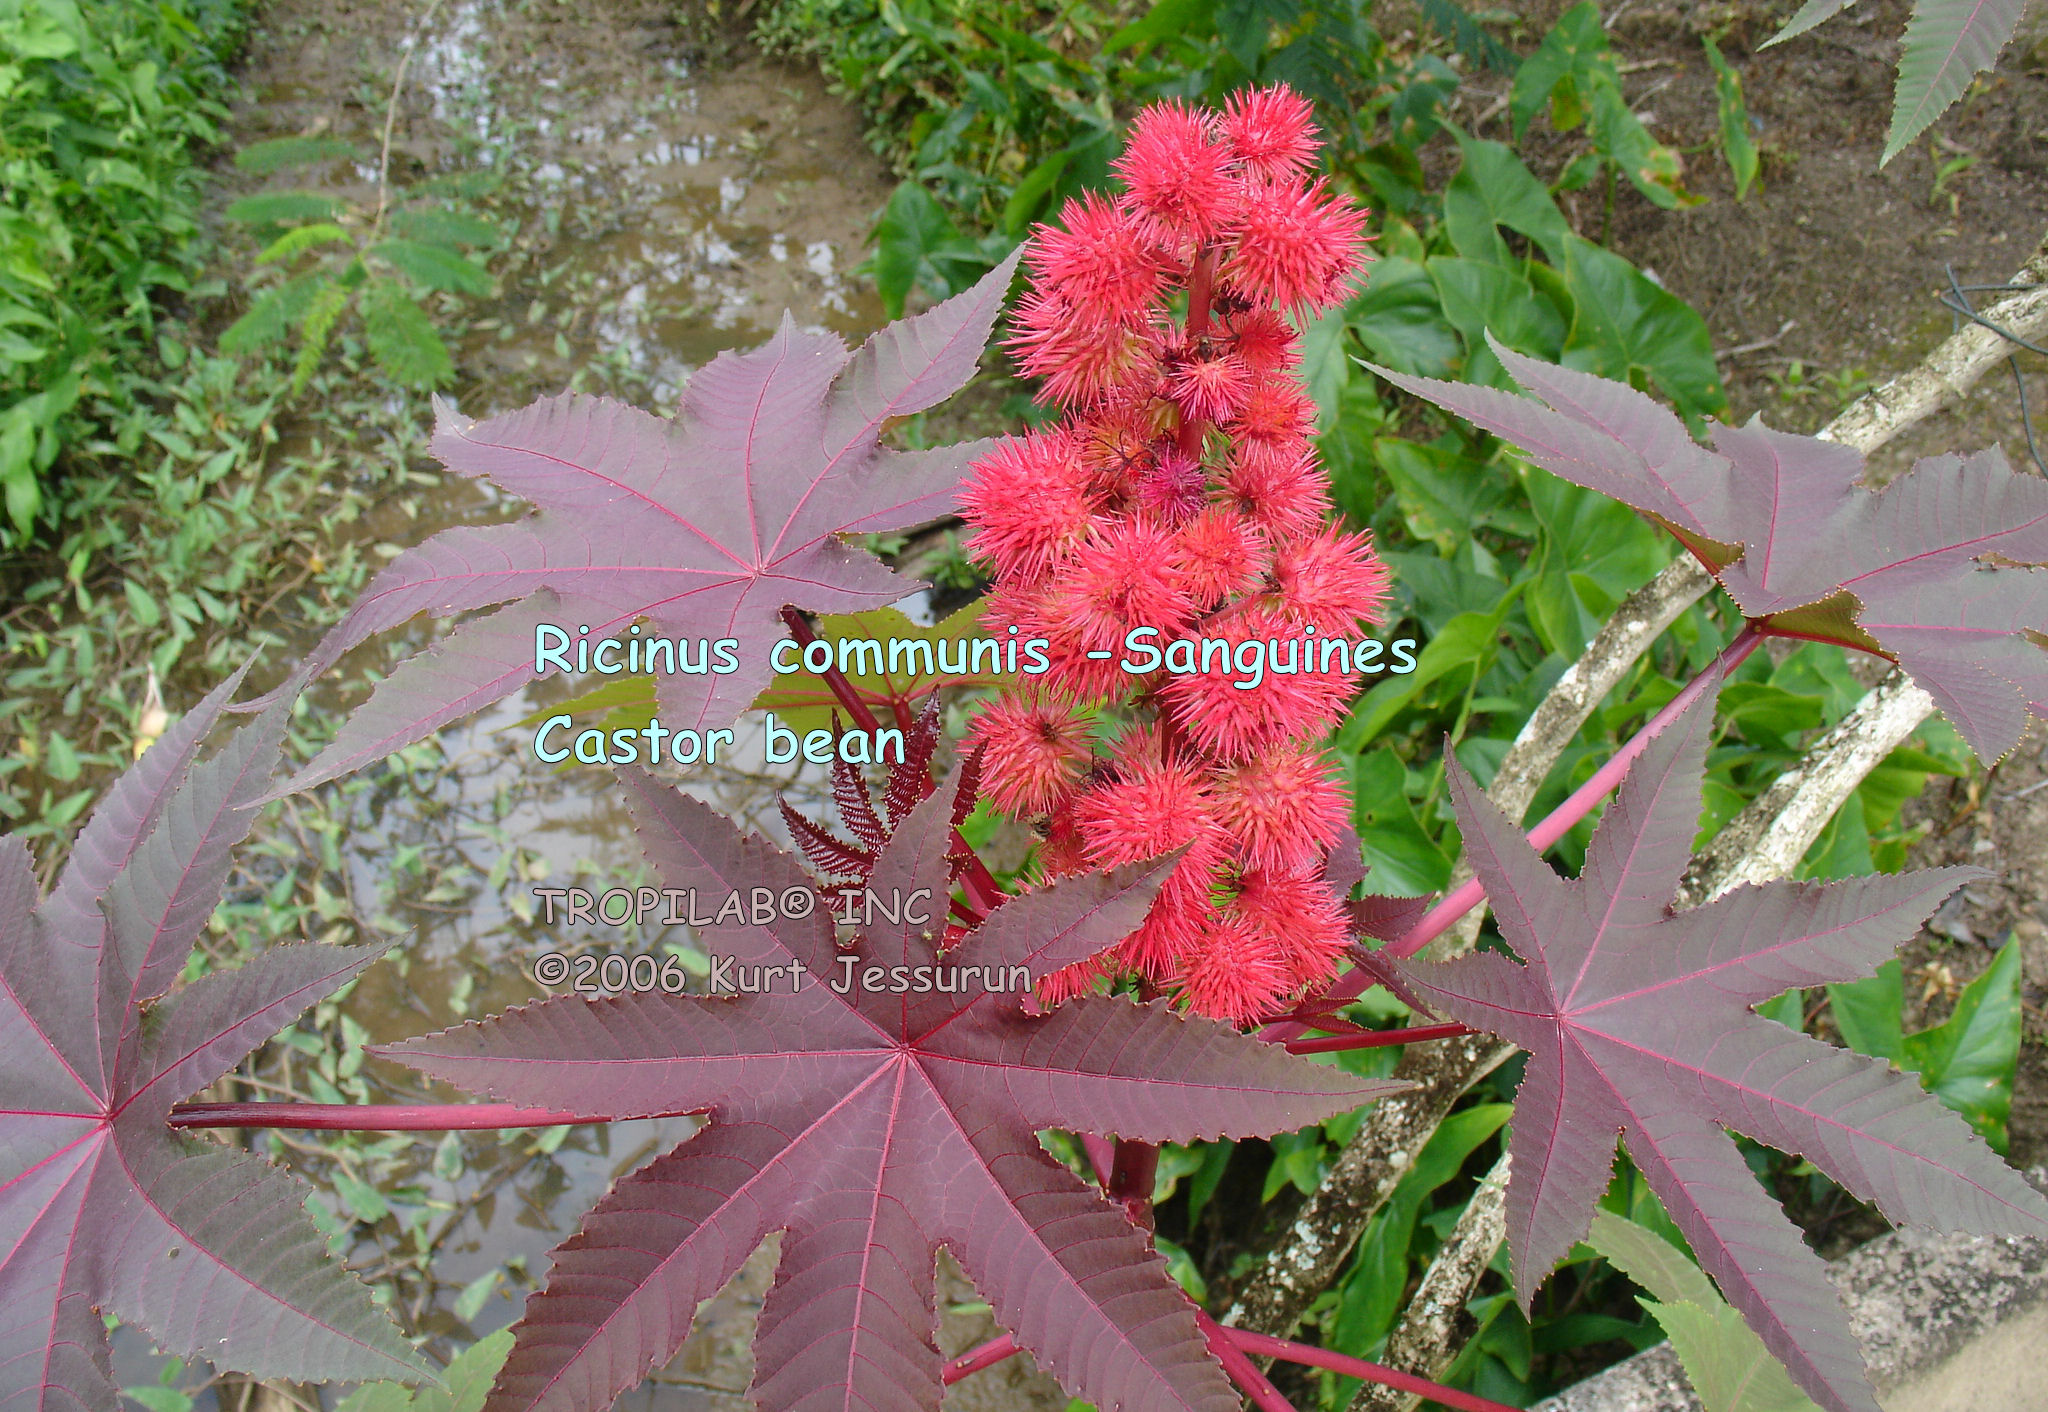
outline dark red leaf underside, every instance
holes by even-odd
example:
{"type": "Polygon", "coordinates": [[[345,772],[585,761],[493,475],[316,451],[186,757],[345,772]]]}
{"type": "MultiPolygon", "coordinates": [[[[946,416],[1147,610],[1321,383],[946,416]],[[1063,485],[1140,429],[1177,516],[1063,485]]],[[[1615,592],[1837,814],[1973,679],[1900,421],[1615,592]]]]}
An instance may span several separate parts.
{"type": "Polygon", "coordinates": [[[1559,879],[1454,760],[1449,763],[1461,834],[1506,940],[1523,962],[1480,952],[1444,964],[1398,963],[1405,981],[1431,1008],[1524,1047],[1531,1056],[1516,1102],[1507,1218],[1515,1288],[1522,1302],[1585,1233],[1608,1182],[1616,1134],[1658,1194],[1710,1274],[1811,1396],[1833,1412],[1877,1412],[1854,1340],[1819,1259],[1751,1174],[1728,1129],[1808,1159],[1894,1221],[2001,1235],[2048,1231],[2048,1205],[1911,1076],[1758,1017],[1751,1008],[1795,987],[1869,976],[1975,868],[1952,868],[1839,882],[1747,885],[1682,915],[1667,910],[1696,831],[1711,704],[1699,704],[1670,724],[1634,765],[1594,837],[1579,879],[1559,879]]]}
{"type": "MultiPolygon", "coordinates": [[[[1119,941],[1141,920],[1167,864],[1070,880],[1011,899],[943,956],[953,790],[941,790],[912,808],[881,847],[868,883],[885,897],[930,888],[929,922],[874,927],[843,953],[823,915],[722,930],[709,938],[714,954],[799,970],[801,986],[720,998],[643,995],[594,1002],[565,996],[391,1048],[392,1056],[469,1090],[617,1115],[703,1110],[708,1128],[618,1184],[556,1255],[550,1283],[531,1299],[490,1408],[603,1408],[679,1347],[694,1313],[771,1230],[781,1230],[780,1264],[757,1331],[755,1397],[764,1408],[937,1408],[941,1362],[933,1340],[935,1251],[948,1247],[1008,1328],[1070,1391],[1108,1409],[1236,1408],[1237,1399],[1149,1240],[1099,1194],[1044,1154],[1035,1131],[1050,1125],[1153,1141],[1274,1133],[1346,1111],[1395,1087],[1298,1060],[1213,1022],[1116,999],[1078,1000],[1036,1019],[1022,1011],[1028,983],[1119,941]],[[866,992],[858,976],[869,966],[1019,972],[1016,990],[866,992]],[[836,995],[843,955],[856,959],[851,992],[836,995]]],[[[622,776],[648,857],[668,885],[718,893],[734,886],[804,886],[795,861],[646,775],[622,776]]]]}
{"type": "Polygon", "coordinates": [[[274,705],[201,764],[198,747],[241,678],[237,674],[162,736],[95,810],[52,894],[37,905],[29,852],[15,839],[0,840],[0,1406],[10,1411],[117,1408],[100,1309],[143,1327],[163,1349],[253,1374],[352,1380],[418,1376],[425,1368],[356,1281],[326,1257],[324,1240],[303,1212],[304,1188],[245,1152],[176,1135],[164,1123],[173,1103],[215,1080],[307,1007],[359,973],[379,952],[308,944],[268,950],[234,970],[209,974],[164,999],[222,891],[231,849],[255,822],[248,804],[268,787],[289,703],[274,705]]]}

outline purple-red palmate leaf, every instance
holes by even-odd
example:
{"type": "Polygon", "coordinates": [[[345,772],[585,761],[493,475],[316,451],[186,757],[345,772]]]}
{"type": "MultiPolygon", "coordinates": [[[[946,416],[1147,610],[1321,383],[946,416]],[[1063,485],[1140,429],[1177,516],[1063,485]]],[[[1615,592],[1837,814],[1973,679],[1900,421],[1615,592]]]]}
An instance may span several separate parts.
{"type": "Polygon", "coordinates": [[[691,377],[673,422],[606,399],[568,393],[477,423],[440,404],[432,450],[454,472],[486,478],[538,511],[506,525],[449,528],[393,559],[313,652],[300,675],[315,675],[357,644],[422,612],[444,617],[504,603],[495,613],[463,623],[434,648],[401,664],[287,788],[299,790],[376,760],[507,694],[533,677],[540,624],[613,637],[644,617],[657,637],[738,641],[734,671],[658,674],[655,703],[672,731],[726,726],[771,682],[770,648],[782,635],[783,606],[843,614],[893,603],[914,586],[842,536],[909,528],[951,512],[958,487],[985,442],[898,453],[877,444],[887,423],[937,405],[973,375],[1014,270],[1014,256],[969,290],[919,316],[884,327],[853,353],[834,334],[799,330],[789,317],[760,349],[723,353],[691,377]]]}
{"type": "Polygon", "coordinates": [[[1863,460],[1852,448],[1763,426],[1712,427],[1713,450],[1695,443],[1677,417],[1628,385],[1532,359],[1492,344],[1505,367],[1534,399],[1478,386],[1372,371],[1524,449],[1538,466],[1625,503],[1670,531],[1718,578],[1746,617],[1776,634],[1841,643],[1892,658],[1926,690],[1982,759],[1998,760],[2018,742],[2029,712],[2048,715],[2048,573],[2031,566],[2048,563],[2048,482],[2013,472],[1999,449],[1925,458],[1881,493],[1862,487],[1863,460]]]}
{"type": "Polygon", "coordinates": [[[1793,987],[1868,977],[1955,887],[1983,872],[1959,867],[1835,882],[1744,886],[1688,913],[1668,910],[1697,829],[1704,755],[1714,710],[1703,700],[1666,727],[1633,766],[1594,836],[1580,877],[1560,879],[1448,755],[1460,832],[1504,937],[1524,964],[1483,952],[1439,964],[1397,963],[1406,985],[1436,1011],[1509,1040],[1531,1055],[1516,1101],[1507,1209],[1514,1289],[1524,1305],[1551,1268],[1584,1236],[1607,1183],[1617,1134],[1717,1283],[1809,1394],[1833,1412],[1877,1412],[1854,1339],[1820,1260],[1757,1183],[1727,1129],[1808,1159],[1893,1221],[1995,1234],[2048,1232],[2048,1204],[1910,1075],[1765,1020],[1751,1009],[1793,987]]]}
{"type": "MultiPolygon", "coordinates": [[[[468,1090],[619,1115],[704,1110],[708,1127],[616,1185],[556,1254],[547,1285],[531,1298],[487,1409],[602,1409],[678,1349],[697,1309],[771,1231],[783,1231],[777,1276],[760,1312],[754,1395],[761,1407],[936,1409],[942,1386],[933,1287],[936,1248],[948,1247],[1007,1328],[1075,1395],[1121,1409],[1234,1409],[1237,1399],[1146,1235],[1041,1149],[1035,1131],[1060,1126],[1151,1142],[1273,1133],[1323,1119],[1400,1087],[1309,1064],[1210,1021],[1120,999],[1079,999],[1036,1018],[1022,1012],[1030,982],[1115,944],[1139,923],[1170,863],[1072,879],[1010,899],[943,953],[953,790],[940,790],[912,809],[882,847],[867,882],[884,900],[929,889],[928,922],[874,926],[843,952],[825,915],[720,930],[708,938],[715,958],[736,957],[735,981],[778,967],[771,991],[723,996],[563,997],[385,1049],[387,1055],[468,1090]],[[965,983],[964,992],[867,990],[869,966],[890,986],[898,966],[965,983]],[[991,969],[1013,988],[991,993],[984,978],[991,969]]],[[[648,858],[667,884],[717,894],[736,887],[809,887],[795,860],[647,775],[621,774],[648,858]]]]}
{"type": "Polygon", "coordinates": [[[356,1380],[429,1375],[363,1287],[327,1257],[324,1240],[303,1210],[305,1190],[268,1163],[240,1150],[173,1133],[164,1122],[174,1102],[214,1081],[308,1006],[357,975],[380,951],[305,944],[274,949],[167,995],[223,890],[231,850],[255,822],[250,803],[269,787],[289,702],[278,702],[201,763],[198,746],[242,678],[239,673],[172,726],[113,787],[86,825],[54,890],[38,904],[30,854],[17,838],[0,839],[0,1408],[115,1410],[103,1310],[142,1327],[165,1350],[257,1375],[356,1380]]]}

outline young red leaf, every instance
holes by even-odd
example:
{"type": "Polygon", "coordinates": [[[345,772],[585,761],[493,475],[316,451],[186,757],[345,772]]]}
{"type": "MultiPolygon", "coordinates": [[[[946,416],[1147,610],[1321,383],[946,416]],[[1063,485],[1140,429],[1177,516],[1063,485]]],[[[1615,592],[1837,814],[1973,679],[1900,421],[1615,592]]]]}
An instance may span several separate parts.
{"type": "MultiPolygon", "coordinates": [[[[697,1109],[711,1114],[707,1129],[619,1183],[556,1254],[548,1285],[531,1299],[488,1410],[604,1408],[682,1344],[698,1302],[718,1289],[770,1230],[784,1231],[776,1280],[760,1312],[755,1399],[765,1409],[830,1404],[935,1410],[941,1390],[933,1284],[935,1248],[947,1246],[1015,1337],[1076,1396],[1127,1409],[1236,1408],[1237,1401],[1196,1326],[1194,1312],[1141,1231],[1041,1150],[1035,1130],[1053,1126],[1155,1141],[1266,1134],[1320,1120],[1400,1087],[1305,1063],[1216,1023],[1118,999],[1077,999],[1039,1018],[1025,1015],[1020,988],[1117,942],[1138,925],[1170,863],[1071,879],[1009,900],[943,955],[953,791],[941,789],[912,809],[882,848],[867,883],[885,900],[931,891],[911,908],[927,920],[875,926],[843,953],[824,914],[719,930],[712,942],[747,977],[755,966],[780,967],[772,991],[721,997],[638,995],[593,1002],[567,996],[390,1048],[391,1057],[470,1090],[627,1116],[697,1109]],[[959,992],[867,989],[870,966],[883,986],[921,965],[950,980],[993,972],[1019,988],[991,993],[979,978],[959,992]]],[[[648,857],[667,884],[717,896],[735,888],[809,886],[793,859],[645,774],[621,775],[648,857]]]]}
{"type": "Polygon", "coordinates": [[[567,393],[479,423],[440,405],[433,450],[452,471],[484,478],[539,507],[535,515],[504,525],[447,529],[392,560],[315,650],[300,674],[316,675],[353,646],[422,612],[444,617],[497,604],[509,605],[459,627],[434,649],[403,663],[287,788],[297,790],[363,766],[516,689],[534,676],[537,628],[547,623],[602,639],[646,617],[655,636],[737,640],[736,671],[660,674],[656,701],[671,730],[726,726],[772,679],[768,650],[781,637],[783,605],[847,614],[898,600],[912,586],[840,536],[904,528],[946,515],[981,442],[899,454],[877,445],[885,423],[935,406],[972,376],[1011,278],[1015,256],[959,297],[879,331],[851,355],[831,333],[800,331],[789,317],[761,349],[720,355],[691,378],[675,422],[608,400],[567,393]]]}
{"type": "Polygon", "coordinates": [[[1751,425],[1713,428],[1714,451],[1695,444],[1678,418],[1627,385],[1529,358],[1492,343],[1504,366],[1536,399],[1372,368],[1391,382],[1521,446],[1539,465],[1568,480],[1622,501],[1668,529],[1717,576],[1746,616],[1774,633],[1840,643],[1891,657],[1925,688],[1982,759],[1995,761],[2018,743],[2029,712],[2048,716],[2048,660],[2041,651],[2048,625],[2048,576],[2031,568],[2048,563],[2048,481],[2013,473],[2000,450],[1925,458],[1881,493],[1862,488],[1863,458],[1849,447],[1751,425]]]}
{"type": "Polygon", "coordinates": [[[1557,1261],[1584,1236],[1609,1177],[1616,1133],[1721,1288],[1812,1397],[1834,1412],[1877,1412],[1854,1340],[1819,1259],[1756,1182],[1725,1128],[1807,1158],[1894,1221],[2004,1235],[2048,1231],[2048,1204],[1910,1076],[1764,1020],[1751,1009],[1792,987],[1868,977],[1959,883],[1984,873],[1961,867],[1837,882],[1745,886],[1685,914],[1668,911],[1696,832],[1711,704],[1697,704],[1670,724],[1632,767],[1594,837],[1578,880],[1559,879],[1455,761],[1449,760],[1460,831],[1505,938],[1524,964],[1483,952],[1442,964],[1401,963],[1407,984],[1436,1010],[1530,1051],[1516,1104],[1507,1218],[1516,1292],[1524,1304],[1557,1261]]]}
{"type": "Polygon", "coordinates": [[[211,1083],[308,1006],[358,974],[379,951],[304,944],[267,951],[234,970],[207,975],[163,1000],[224,887],[230,848],[247,834],[277,758],[288,702],[273,706],[201,764],[197,747],[241,679],[238,673],[168,731],[111,790],[87,825],[56,888],[38,907],[30,854],[17,839],[0,839],[0,1209],[0,1406],[116,1409],[101,1309],[141,1326],[164,1349],[256,1375],[356,1379],[419,1376],[427,1371],[356,1281],[326,1257],[324,1239],[303,1212],[304,1189],[255,1156],[172,1133],[164,1121],[174,1102],[211,1083]]]}

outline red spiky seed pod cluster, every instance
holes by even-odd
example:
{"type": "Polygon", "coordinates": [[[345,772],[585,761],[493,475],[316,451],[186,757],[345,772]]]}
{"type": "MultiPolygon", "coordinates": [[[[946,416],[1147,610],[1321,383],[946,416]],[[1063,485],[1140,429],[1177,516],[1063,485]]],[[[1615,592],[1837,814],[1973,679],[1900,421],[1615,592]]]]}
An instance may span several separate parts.
{"type": "Polygon", "coordinates": [[[975,552],[994,572],[988,623],[1048,641],[1049,670],[990,704],[974,722],[986,793],[1000,809],[1041,821],[1040,870],[1047,876],[1185,851],[1142,926],[1105,957],[1050,978],[1042,997],[1055,1002],[1118,973],[1140,975],[1204,1014],[1249,1024],[1331,976],[1346,940],[1344,918],[1322,878],[1323,859],[1349,808],[1316,743],[1340,719],[1358,680],[1315,650],[1378,619],[1389,586],[1368,537],[1332,527],[1327,489],[1312,443],[1315,409],[1299,378],[1299,337],[1290,322],[1342,302],[1363,265],[1363,210],[1310,175],[1319,143],[1305,99],[1280,85],[1236,95],[1221,113],[1168,101],[1140,113],[1116,167],[1126,192],[1069,200],[1056,227],[1039,227],[1024,258],[1034,285],[1015,314],[1009,347],[1066,418],[1055,427],[1002,443],[979,463],[962,497],[975,552]],[[1119,665],[1131,631],[1216,644],[1197,670],[1132,675],[1119,665]],[[1266,664],[1248,689],[1244,652],[1266,664]],[[1186,317],[1169,312],[1184,291],[1186,317]]]}

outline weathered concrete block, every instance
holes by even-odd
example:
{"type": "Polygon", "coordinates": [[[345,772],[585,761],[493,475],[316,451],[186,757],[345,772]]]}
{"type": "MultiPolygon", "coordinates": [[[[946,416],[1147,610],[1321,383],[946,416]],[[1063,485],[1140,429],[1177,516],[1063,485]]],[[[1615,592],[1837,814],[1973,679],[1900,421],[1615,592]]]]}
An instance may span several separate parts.
{"type": "MultiPolygon", "coordinates": [[[[1944,1236],[1903,1228],[1851,1252],[1831,1268],[1886,1412],[2039,1412],[2048,1406],[2048,1239],[1944,1236]]],[[[1669,1344],[1655,1346],[1539,1404],[1533,1412],[1702,1412],[1669,1344]]],[[[2038,1167],[2025,1174],[2034,1186],[2048,1192],[2048,1167],[2038,1167]]]]}

